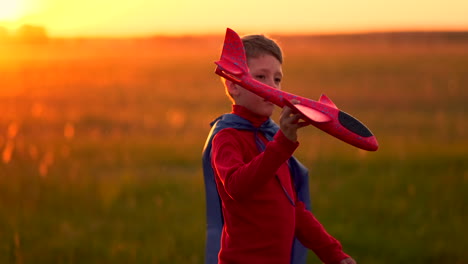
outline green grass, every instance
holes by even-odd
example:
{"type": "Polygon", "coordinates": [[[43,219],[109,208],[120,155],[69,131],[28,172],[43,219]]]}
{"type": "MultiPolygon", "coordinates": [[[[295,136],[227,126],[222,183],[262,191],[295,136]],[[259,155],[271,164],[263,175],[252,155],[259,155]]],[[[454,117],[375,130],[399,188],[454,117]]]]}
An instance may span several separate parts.
{"type": "MultiPolygon", "coordinates": [[[[160,166],[137,168],[132,166],[108,168],[105,171],[99,168],[84,167],[75,172],[68,170],[72,165],[68,162],[63,162],[58,168],[52,169],[46,178],[42,178],[38,173],[23,171],[24,179],[16,179],[7,190],[3,184],[1,199],[2,203],[0,257],[0,263],[196,263],[200,263],[203,257],[204,217],[204,201],[200,170],[196,168],[164,168],[160,166]]],[[[20,173],[14,177],[22,177],[20,173]]]]}
{"type": "Polygon", "coordinates": [[[465,236],[463,224],[467,221],[465,212],[467,201],[465,193],[467,164],[461,156],[440,156],[421,156],[403,160],[389,158],[366,161],[346,160],[332,160],[316,162],[312,186],[315,212],[324,225],[341,240],[345,249],[358,260],[365,263],[456,263],[461,263],[465,246],[462,242],[465,236]]]}
{"type": "MultiPolygon", "coordinates": [[[[18,177],[14,180],[2,178],[0,230],[2,237],[0,245],[0,262],[5,263],[202,263],[204,243],[204,191],[200,168],[191,161],[186,160],[187,166],[161,165],[148,166],[147,162],[152,156],[146,156],[145,146],[140,147],[147,160],[123,167],[117,165],[106,168],[78,166],[75,172],[71,169],[73,160],[60,162],[45,178],[24,164],[10,163],[8,168],[2,167],[7,177],[18,177]]],[[[359,160],[352,158],[319,160],[310,165],[313,211],[330,233],[339,238],[347,252],[363,263],[463,263],[466,214],[466,161],[460,156],[431,156],[427,155],[400,160],[389,157],[382,157],[359,160]]],[[[319,263],[311,253],[310,263],[319,263]]],[[[107,149],[99,154],[109,151],[117,154],[117,150],[107,149]]]]}

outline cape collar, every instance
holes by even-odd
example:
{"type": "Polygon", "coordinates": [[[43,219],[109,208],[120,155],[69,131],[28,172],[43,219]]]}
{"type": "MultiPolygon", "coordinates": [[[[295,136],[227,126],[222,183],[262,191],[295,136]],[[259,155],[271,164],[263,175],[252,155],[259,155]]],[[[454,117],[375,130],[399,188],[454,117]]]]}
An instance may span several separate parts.
{"type": "Polygon", "coordinates": [[[257,128],[259,127],[266,122],[269,118],[269,117],[256,114],[251,111],[245,107],[240,105],[233,105],[232,107],[232,111],[231,113],[235,114],[249,121],[253,126],[257,128]]]}

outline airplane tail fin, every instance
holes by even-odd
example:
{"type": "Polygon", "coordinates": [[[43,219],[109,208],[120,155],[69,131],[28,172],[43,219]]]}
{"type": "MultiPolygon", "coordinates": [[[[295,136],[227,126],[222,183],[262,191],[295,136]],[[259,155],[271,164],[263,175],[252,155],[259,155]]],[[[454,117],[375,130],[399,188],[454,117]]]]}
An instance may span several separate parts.
{"type": "Polygon", "coordinates": [[[338,109],[338,107],[333,103],[331,99],[330,99],[324,94],[322,94],[319,100],[319,102],[327,105],[333,108],[338,109]]]}
{"type": "Polygon", "coordinates": [[[243,44],[241,39],[237,33],[231,29],[227,27],[224,43],[222,52],[220,60],[214,63],[219,66],[215,69],[217,74],[229,79],[233,81],[238,81],[241,75],[249,72],[247,64],[245,52],[243,44]]]}

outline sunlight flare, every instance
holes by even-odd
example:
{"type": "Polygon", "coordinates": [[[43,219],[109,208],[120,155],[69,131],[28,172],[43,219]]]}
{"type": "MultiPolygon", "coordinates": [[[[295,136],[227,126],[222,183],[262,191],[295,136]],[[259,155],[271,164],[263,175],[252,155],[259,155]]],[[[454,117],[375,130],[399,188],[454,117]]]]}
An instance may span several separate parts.
{"type": "Polygon", "coordinates": [[[22,12],[24,8],[24,3],[20,0],[0,0],[0,21],[4,20],[7,21],[15,20],[19,19],[22,15],[22,12]]]}

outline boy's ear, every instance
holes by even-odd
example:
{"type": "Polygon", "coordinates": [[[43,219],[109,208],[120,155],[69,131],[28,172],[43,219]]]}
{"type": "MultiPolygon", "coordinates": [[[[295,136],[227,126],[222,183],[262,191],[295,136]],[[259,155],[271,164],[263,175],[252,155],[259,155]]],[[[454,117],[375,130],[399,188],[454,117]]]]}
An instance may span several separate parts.
{"type": "Polygon", "coordinates": [[[238,95],[239,93],[239,86],[232,82],[233,81],[226,80],[226,82],[225,84],[228,91],[230,95],[234,97],[238,95]]]}

